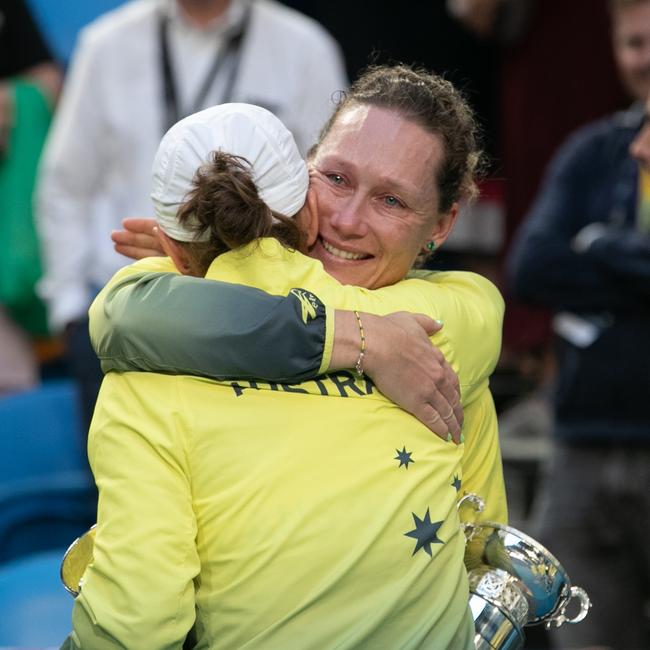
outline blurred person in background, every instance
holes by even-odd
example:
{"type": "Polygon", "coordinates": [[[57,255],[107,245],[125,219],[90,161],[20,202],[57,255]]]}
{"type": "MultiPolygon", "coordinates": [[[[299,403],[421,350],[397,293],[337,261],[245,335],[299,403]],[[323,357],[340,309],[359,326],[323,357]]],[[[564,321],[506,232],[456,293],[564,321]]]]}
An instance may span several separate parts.
{"type": "Polygon", "coordinates": [[[650,416],[647,405],[650,394],[650,180],[647,131],[641,129],[647,114],[645,103],[650,91],[650,0],[610,0],[613,46],[622,82],[636,103],[628,110],[590,124],[573,134],[553,159],[544,184],[515,241],[509,262],[510,283],[516,296],[533,304],[552,308],[558,370],[554,399],[556,447],[547,487],[540,504],[541,541],[551,546],[576,582],[584,586],[592,598],[594,612],[585,625],[564,627],[556,632],[561,648],[618,648],[628,650],[650,647],[647,612],[650,589],[650,551],[647,543],[650,523],[650,416]]]}
{"type": "Polygon", "coordinates": [[[47,332],[44,309],[33,289],[40,274],[39,250],[32,215],[32,195],[37,164],[50,120],[52,108],[60,90],[61,73],[23,0],[1,0],[0,5],[0,216],[0,240],[2,244],[0,259],[0,393],[30,388],[38,381],[38,369],[29,335],[43,335],[47,332]]]}
{"type": "Polygon", "coordinates": [[[89,424],[102,375],[88,338],[86,313],[93,296],[126,261],[112,250],[109,235],[125,216],[154,214],[148,193],[151,162],[162,134],[178,119],[208,106],[228,101],[243,101],[263,106],[278,115],[291,130],[304,153],[331,109],[331,95],[347,85],[338,46],[316,22],[271,0],[134,0],[98,19],[82,32],[44,156],[39,186],[38,217],[45,258],[45,274],[39,289],[48,303],[50,325],[55,332],[65,330],[69,360],[81,387],[85,429],[89,424]]]}

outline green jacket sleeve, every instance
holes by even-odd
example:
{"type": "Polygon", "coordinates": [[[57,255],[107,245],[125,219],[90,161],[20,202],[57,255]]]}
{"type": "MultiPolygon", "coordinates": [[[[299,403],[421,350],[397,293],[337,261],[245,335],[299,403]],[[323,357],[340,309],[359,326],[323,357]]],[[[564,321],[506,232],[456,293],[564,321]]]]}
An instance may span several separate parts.
{"type": "Polygon", "coordinates": [[[216,379],[235,378],[257,378],[272,381],[297,382],[324,372],[329,365],[333,337],[332,314],[312,292],[294,288],[287,296],[274,296],[250,287],[160,272],[129,272],[125,269],[99,293],[90,310],[90,331],[93,344],[104,371],[144,371],[205,376],[216,379]]]}

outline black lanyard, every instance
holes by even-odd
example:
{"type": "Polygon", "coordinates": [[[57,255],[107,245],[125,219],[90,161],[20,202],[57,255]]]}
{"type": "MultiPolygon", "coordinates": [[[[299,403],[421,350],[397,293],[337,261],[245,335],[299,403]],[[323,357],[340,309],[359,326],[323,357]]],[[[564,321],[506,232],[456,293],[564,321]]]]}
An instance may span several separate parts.
{"type": "Polygon", "coordinates": [[[241,57],[242,44],[248,24],[250,13],[250,6],[246,12],[239,26],[231,31],[227,37],[223,47],[219,48],[194,101],[188,106],[186,111],[182,111],[179,102],[178,92],[175,83],[168,38],[169,22],[168,16],[162,15],[159,24],[160,53],[163,81],[163,96],[165,113],[163,126],[165,132],[174,124],[181,119],[203,108],[207,95],[224,63],[230,59],[232,63],[221,98],[221,104],[230,101],[238,70],[241,57]]]}

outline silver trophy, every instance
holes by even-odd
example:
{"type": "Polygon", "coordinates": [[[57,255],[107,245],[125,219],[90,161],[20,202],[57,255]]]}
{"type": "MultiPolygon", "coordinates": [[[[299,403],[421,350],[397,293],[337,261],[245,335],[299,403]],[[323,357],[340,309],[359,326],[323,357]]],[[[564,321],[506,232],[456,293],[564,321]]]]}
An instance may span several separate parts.
{"type": "MultiPolygon", "coordinates": [[[[475,625],[475,645],[478,650],[518,650],[524,646],[523,626],[545,623],[547,627],[578,623],[585,618],[591,605],[588,595],[582,588],[571,585],[568,575],[556,558],[543,546],[534,539],[511,527],[491,522],[463,523],[466,539],[465,565],[468,572],[470,595],[469,602],[475,625]],[[578,611],[572,618],[567,615],[567,608],[574,599],[578,601],[578,611]]],[[[474,495],[466,495],[459,504],[469,503],[479,512],[484,506],[482,500],[474,495]]]]}

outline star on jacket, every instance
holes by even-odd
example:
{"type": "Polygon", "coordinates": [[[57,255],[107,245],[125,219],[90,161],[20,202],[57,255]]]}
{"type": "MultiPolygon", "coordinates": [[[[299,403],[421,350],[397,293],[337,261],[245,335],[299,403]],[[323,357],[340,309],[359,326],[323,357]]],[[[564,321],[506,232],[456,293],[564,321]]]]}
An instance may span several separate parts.
{"type": "Polygon", "coordinates": [[[454,478],[451,484],[455,489],[458,493],[460,491],[462,483],[458,476],[459,475],[454,475],[454,478]]]}
{"type": "Polygon", "coordinates": [[[429,510],[428,508],[423,519],[419,519],[415,513],[412,513],[416,528],[404,535],[417,539],[416,544],[413,554],[414,556],[422,547],[429,556],[432,556],[431,544],[438,543],[445,543],[437,537],[437,533],[443,522],[441,521],[435,522],[431,522],[429,510]]]}
{"type": "Polygon", "coordinates": [[[404,466],[407,470],[409,463],[416,463],[411,457],[413,452],[407,452],[404,445],[402,451],[396,449],[397,455],[394,459],[400,461],[398,468],[404,466]]]}

